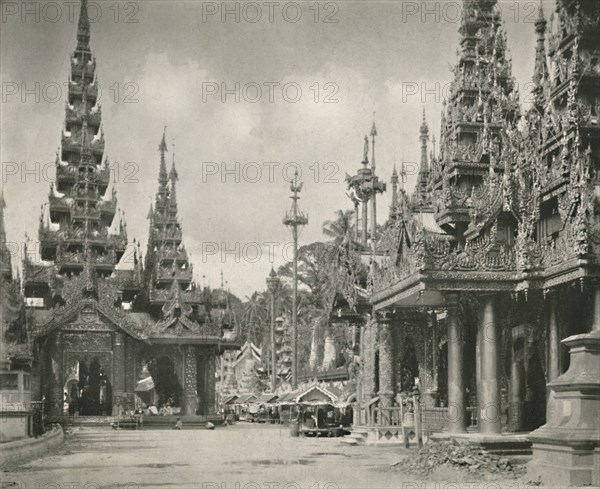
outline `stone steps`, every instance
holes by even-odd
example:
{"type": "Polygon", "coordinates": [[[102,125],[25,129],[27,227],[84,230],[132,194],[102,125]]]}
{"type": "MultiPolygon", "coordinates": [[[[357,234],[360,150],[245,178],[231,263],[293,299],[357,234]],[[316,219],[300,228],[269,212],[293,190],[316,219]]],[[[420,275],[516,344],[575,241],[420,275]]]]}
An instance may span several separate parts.
{"type": "Polygon", "coordinates": [[[350,434],[341,439],[341,443],[348,445],[354,446],[363,445],[366,443],[366,439],[368,435],[367,431],[357,430],[351,430],[350,434]]]}

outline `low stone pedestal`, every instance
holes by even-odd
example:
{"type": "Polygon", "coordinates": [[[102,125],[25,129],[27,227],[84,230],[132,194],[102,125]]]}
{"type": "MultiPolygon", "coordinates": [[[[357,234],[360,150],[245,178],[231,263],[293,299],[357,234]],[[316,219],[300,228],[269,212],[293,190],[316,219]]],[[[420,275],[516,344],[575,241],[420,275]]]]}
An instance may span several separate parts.
{"type": "Polygon", "coordinates": [[[533,444],[533,460],[528,464],[527,477],[534,481],[540,479],[544,484],[562,487],[587,485],[598,486],[600,481],[600,383],[600,331],[572,336],[562,341],[569,347],[571,360],[569,370],[547,385],[551,390],[547,406],[547,423],[530,434],[529,438],[533,444]]]}

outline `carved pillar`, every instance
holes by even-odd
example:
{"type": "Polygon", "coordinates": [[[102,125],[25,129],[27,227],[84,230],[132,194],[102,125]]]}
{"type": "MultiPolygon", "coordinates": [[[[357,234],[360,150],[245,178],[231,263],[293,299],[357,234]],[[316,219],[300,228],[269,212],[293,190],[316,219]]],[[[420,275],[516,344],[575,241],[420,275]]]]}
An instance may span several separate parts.
{"type": "Polygon", "coordinates": [[[376,396],[375,387],[375,340],[374,321],[370,318],[362,328],[361,356],[363,367],[362,378],[363,376],[363,402],[376,396]]]}
{"type": "Polygon", "coordinates": [[[133,395],[135,391],[135,385],[138,380],[136,376],[136,365],[135,348],[136,344],[134,342],[131,338],[126,336],[125,339],[125,390],[128,394],[133,395]]]}
{"type": "Polygon", "coordinates": [[[183,381],[182,404],[182,414],[188,416],[196,414],[197,400],[196,390],[197,384],[197,354],[195,346],[191,345],[184,345],[183,350],[183,381]]]}
{"type": "Polygon", "coordinates": [[[447,298],[449,305],[447,311],[447,343],[448,365],[448,428],[450,432],[466,432],[465,390],[463,366],[464,359],[463,357],[464,349],[464,327],[461,319],[458,313],[458,294],[453,294],[447,298]]]}
{"type": "Polygon", "coordinates": [[[493,434],[499,434],[501,429],[501,411],[498,372],[498,338],[495,311],[495,298],[491,295],[486,295],[481,298],[483,306],[479,328],[480,363],[481,377],[479,384],[481,391],[479,396],[480,402],[479,408],[480,418],[480,424],[479,429],[480,433],[493,434]]]}
{"type": "Polygon", "coordinates": [[[523,326],[519,326],[512,329],[511,356],[511,363],[509,401],[510,405],[509,410],[509,422],[508,431],[517,432],[524,430],[524,403],[525,379],[525,346],[524,342],[527,340],[524,336],[523,331],[523,326]]]}
{"type": "Polygon", "coordinates": [[[123,333],[119,332],[113,332],[113,382],[112,387],[113,405],[114,413],[118,415],[129,407],[126,404],[126,400],[124,396],[125,392],[125,337],[123,333]]]}
{"type": "MultiPolygon", "coordinates": [[[[364,364],[362,360],[361,360],[355,372],[356,390],[356,400],[353,412],[353,425],[357,427],[360,423],[360,410],[363,404],[363,374],[364,364]]],[[[353,355],[356,355],[356,334],[358,334],[358,347],[359,359],[364,359],[361,354],[362,346],[364,340],[363,336],[364,332],[364,326],[359,326],[353,325],[353,355]]]]}
{"type": "Polygon", "coordinates": [[[551,382],[560,375],[560,358],[561,354],[560,337],[560,331],[557,316],[557,299],[556,294],[552,293],[548,295],[549,300],[548,303],[548,356],[547,381],[551,382]]]}
{"type": "MultiPolygon", "coordinates": [[[[427,408],[432,408],[437,406],[438,396],[437,371],[437,341],[436,322],[433,316],[434,312],[428,312],[426,317],[427,323],[427,329],[422,339],[423,345],[423,366],[419,365],[419,373],[422,389],[421,397],[423,406],[427,408]]],[[[415,338],[416,343],[419,338],[415,338]]]]}
{"type": "Polygon", "coordinates": [[[54,340],[51,344],[51,368],[52,382],[50,392],[50,414],[54,416],[58,416],[62,415],[62,411],[64,398],[63,379],[63,338],[62,332],[58,331],[55,335],[54,340]]]}
{"type": "Polygon", "coordinates": [[[368,235],[368,198],[364,200],[363,199],[362,208],[362,245],[365,246],[367,245],[368,235]]]}
{"type": "Polygon", "coordinates": [[[214,352],[210,352],[206,358],[205,367],[206,383],[205,381],[206,388],[205,397],[207,404],[207,408],[206,414],[210,415],[215,414],[216,410],[215,401],[216,388],[215,384],[216,356],[214,352]]]}
{"type": "MultiPolygon", "coordinates": [[[[378,394],[380,399],[380,406],[384,408],[393,406],[394,394],[394,373],[393,350],[393,345],[390,320],[389,316],[384,314],[377,317],[379,356],[379,390],[378,394]]],[[[382,420],[383,424],[389,424],[389,419],[387,420],[382,420]]]]}

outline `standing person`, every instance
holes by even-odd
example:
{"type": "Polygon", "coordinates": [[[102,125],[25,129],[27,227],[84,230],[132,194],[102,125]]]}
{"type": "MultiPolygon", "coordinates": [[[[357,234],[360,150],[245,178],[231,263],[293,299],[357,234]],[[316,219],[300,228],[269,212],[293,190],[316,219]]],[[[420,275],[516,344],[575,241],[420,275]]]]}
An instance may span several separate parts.
{"type": "Polygon", "coordinates": [[[181,430],[182,428],[182,422],[180,417],[178,417],[174,427],[172,428],[176,430],[181,430]]]}
{"type": "Polygon", "coordinates": [[[69,414],[74,415],[78,413],[78,393],[76,385],[72,384],[70,391],[70,395],[69,414]]]}

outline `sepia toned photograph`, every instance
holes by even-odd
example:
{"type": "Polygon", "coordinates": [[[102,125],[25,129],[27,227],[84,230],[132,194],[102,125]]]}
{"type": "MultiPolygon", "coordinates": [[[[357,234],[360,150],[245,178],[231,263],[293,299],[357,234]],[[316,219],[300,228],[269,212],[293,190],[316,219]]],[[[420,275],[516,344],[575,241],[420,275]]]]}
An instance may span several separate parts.
{"type": "Polygon", "coordinates": [[[600,0],[0,0],[0,489],[512,489],[600,487],[600,0]]]}

